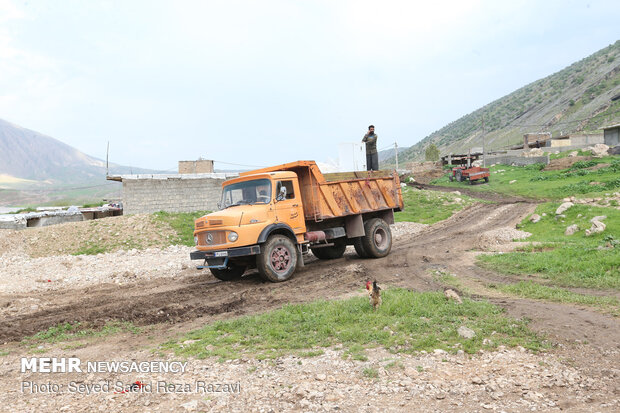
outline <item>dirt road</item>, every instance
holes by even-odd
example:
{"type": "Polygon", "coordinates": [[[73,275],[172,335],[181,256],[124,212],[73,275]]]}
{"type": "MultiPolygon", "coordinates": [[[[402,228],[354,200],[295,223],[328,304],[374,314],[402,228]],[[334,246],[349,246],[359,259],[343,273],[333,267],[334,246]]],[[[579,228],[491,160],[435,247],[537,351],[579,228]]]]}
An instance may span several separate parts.
{"type": "MultiPolygon", "coordinates": [[[[441,289],[441,285],[432,278],[431,270],[440,270],[455,274],[467,284],[475,287],[475,283],[495,282],[504,278],[475,266],[471,250],[480,247],[480,233],[511,228],[536,206],[521,200],[501,204],[477,204],[457,214],[450,219],[427,228],[415,236],[402,238],[395,244],[390,257],[376,260],[363,260],[350,251],[342,259],[321,262],[310,255],[304,269],[288,282],[277,284],[265,283],[255,274],[250,274],[237,282],[219,282],[207,271],[201,272],[192,268],[184,270],[173,281],[165,278],[140,282],[123,286],[103,285],[81,289],[26,294],[39,300],[38,311],[28,311],[9,317],[0,326],[0,342],[16,340],[65,322],[80,322],[94,326],[100,326],[111,320],[130,321],[139,326],[160,323],[178,323],[198,319],[203,323],[216,318],[259,312],[285,304],[323,298],[340,298],[357,290],[369,279],[377,279],[381,284],[405,287],[420,291],[441,289]]],[[[580,340],[607,347],[620,343],[620,331],[616,320],[586,309],[555,304],[512,299],[491,294],[490,298],[518,317],[527,317],[533,320],[533,327],[554,334],[558,340],[569,342],[580,340]]],[[[18,299],[20,295],[0,296],[0,302],[18,299]]]]}
{"type": "Polygon", "coordinates": [[[496,408],[514,412],[532,408],[582,410],[593,402],[601,412],[618,407],[620,367],[620,328],[618,320],[586,308],[508,297],[486,287],[487,283],[507,282],[512,279],[478,268],[475,264],[475,250],[501,248],[501,232],[510,241],[516,224],[536,207],[523,199],[501,199],[502,203],[476,204],[433,226],[416,228],[417,234],[399,237],[388,258],[373,260],[359,259],[352,250],[339,260],[320,261],[309,255],[304,269],[288,282],[277,284],[263,282],[254,272],[237,282],[220,282],[208,272],[187,268],[170,278],[165,277],[121,285],[107,284],[88,287],[0,295],[0,307],[9,307],[14,301],[34,299],[38,305],[24,308],[15,314],[4,313],[0,327],[0,342],[10,342],[6,347],[13,349],[0,370],[5,379],[0,386],[10,404],[16,394],[19,401],[12,411],[36,411],[51,406],[66,411],[79,411],[85,402],[95,400],[107,411],[141,411],[152,402],[160,409],[224,411],[232,406],[243,412],[252,403],[259,409],[289,410],[293,407],[309,411],[327,411],[338,405],[344,411],[398,411],[405,408],[421,408],[417,400],[425,400],[425,411],[450,410],[468,411],[496,408]],[[432,274],[438,271],[455,275],[471,297],[488,299],[505,308],[511,316],[531,318],[531,327],[546,334],[557,346],[549,356],[537,356],[512,350],[486,354],[466,360],[446,354],[401,357],[402,371],[392,373],[381,371],[378,382],[363,380],[360,369],[381,364],[391,356],[382,350],[373,351],[368,362],[343,361],[340,354],[328,351],[326,355],[306,361],[290,357],[277,362],[273,368],[256,361],[236,361],[232,364],[220,364],[213,361],[193,362],[194,370],[185,379],[203,378],[206,370],[215,378],[245,383],[246,393],[236,398],[219,395],[213,399],[195,399],[168,397],[155,399],[146,394],[124,399],[114,395],[100,395],[95,399],[64,395],[51,402],[42,395],[26,397],[17,392],[15,383],[24,379],[14,368],[24,350],[11,342],[64,322],[79,322],[96,328],[112,320],[121,320],[148,327],[149,337],[122,335],[108,338],[71,351],[79,356],[107,360],[114,357],[149,358],[151,348],[164,340],[217,319],[261,312],[289,303],[356,296],[367,280],[376,278],[383,287],[400,286],[418,291],[437,290],[443,286],[432,274]],[[324,375],[338,365],[342,375],[324,375]],[[363,400],[373,400],[374,406],[363,404],[363,400]],[[418,373],[420,364],[424,366],[424,373],[418,373]],[[496,245],[488,240],[500,239],[496,245]]]}

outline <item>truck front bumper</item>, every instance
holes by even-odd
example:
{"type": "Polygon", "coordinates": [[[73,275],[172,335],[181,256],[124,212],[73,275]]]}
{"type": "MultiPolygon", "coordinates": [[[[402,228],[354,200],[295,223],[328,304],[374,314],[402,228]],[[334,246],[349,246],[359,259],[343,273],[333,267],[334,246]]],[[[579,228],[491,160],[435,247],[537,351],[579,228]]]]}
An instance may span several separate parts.
{"type": "Polygon", "coordinates": [[[204,260],[203,266],[197,266],[197,269],[210,268],[219,269],[223,269],[227,268],[229,259],[231,258],[254,255],[260,254],[260,245],[253,245],[251,246],[241,247],[222,250],[206,251],[192,251],[190,254],[190,260],[204,260]]]}

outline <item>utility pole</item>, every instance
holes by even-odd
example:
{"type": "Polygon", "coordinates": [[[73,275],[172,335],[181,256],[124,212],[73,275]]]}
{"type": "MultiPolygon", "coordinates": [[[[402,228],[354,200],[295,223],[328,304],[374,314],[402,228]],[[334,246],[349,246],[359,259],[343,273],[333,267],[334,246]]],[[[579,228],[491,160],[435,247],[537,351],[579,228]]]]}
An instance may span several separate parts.
{"type": "Polygon", "coordinates": [[[482,149],[483,163],[483,167],[486,167],[486,163],[485,146],[485,130],[484,117],[484,113],[482,116],[482,149]]]}
{"type": "Polygon", "coordinates": [[[398,158],[398,146],[397,142],[394,143],[395,147],[395,156],[396,166],[396,170],[398,170],[399,163],[398,158]]]}
{"type": "Polygon", "coordinates": [[[109,176],[109,140],[107,143],[106,160],[106,177],[109,176]]]}

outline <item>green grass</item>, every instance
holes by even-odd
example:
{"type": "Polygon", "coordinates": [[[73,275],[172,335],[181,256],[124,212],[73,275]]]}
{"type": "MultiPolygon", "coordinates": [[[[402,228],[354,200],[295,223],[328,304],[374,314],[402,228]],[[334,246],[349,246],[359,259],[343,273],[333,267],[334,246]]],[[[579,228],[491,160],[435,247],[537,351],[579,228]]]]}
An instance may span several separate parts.
{"type": "Polygon", "coordinates": [[[563,303],[569,303],[578,304],[595,307],[611,313],[615,316],[620,316],[620,302],[616,297],[604,296],[598,296],[576,293],[562,288],[545,286],[531,281],[523,281],[515,284],[499,285],[489,286],[503,292],[527,298],[539,299],[563,303]]]}
{"type": "Polygon", "coordinates": [[[179,244],[189,246],[195,246],[193,233],[194,229],[194,220],[212,212],[210,211],[200,211],[185,213],[174,213],[161,211],[154,214],[155,219],[161,222],[168,224],[177,234],[177,239],[172,240],[173,244],[179,244]]]}
{"type": "Polygon", "coordinates": [[[473,199],[465,195],[458,196],[453,193],[447,193],[435,191],[417,190],[406,186],[402,191],[404,204],[404,210],[395,214],[395,222],[415,222],[425,224],[432,224],[448,218],[460,210],[474,203],[473,199]],[[456,202],[454,198],[460,198],[462,202],[456,202]]]}
{"type": "Polygon", "coordinates": [[[516,196],[540,199],[560,199],[572,195],[587,197],[601,196],[607,193],[620,190],[620,156],[610,156],[602,158],[595,158],[587,163],[579,164],[575,167],[558,171],[542,171],[543,164],[536,164],[521,167],[517,166],[497,165],[490,167],[491,173],[489,184],[470,185],[466,183],[450,182],[447,175],[432,181],[433,184],[457,188],[465,186],[473,190],[482,192],[487,191],[516,196]],[[584,168],[601,163],[609,163],[610,166],[593,171],[584,168]],[[591,182],[597,182],[601,185],[590,185],[591,182]]]}
{"type": "MultiPolygon", "coordinates": [[[[574,151],[564,151],[557,154],[550,154],[550,160],[564,158],[570,156],[568,155],[574,151]]],[[[588,150],[578,150],[577,152],[577,156],[593,156],[592,151],[588,150]]],[[[558,148],[560,150],[561,148],[562,147],[558,148]]]]}
{"type": "Polygon", "coordinates": [[[72,255],[93,255],[105,253],[110,251],[111,249],[112,248],[101,245],[95,244],[97,245],[88,245],[80,247],[77,251],[73,252],[72,255]]]}
{"type": "Polygon", "coordinates": [[[362,373],[364,377],[371,379],[375,379],[378,378],[379,374],[377,370],[375,368],[369,367],[365,367],[367,368],[364,368],[362,373]]]}
{"type": "Polygon", "coordinates": [[[99,328],[90,328],[78,322],[79,323],[66,323],[51,327],[32,336],[27,337],[23,339],[23,343],[31,345],[39,343],[54,343],[67,341],[79,338],[92,337],[101,337],[124,332],[130,332],[136,334],[140,332],[139,328],[128,322],[110,322],[99,328]]]}
{"type": "Polygon", "coordinates": [[[620,238],[620,211],[613,208],[596,207],[585,205],[576,205],[565,212],[566,218],[555,220],[555,211],[560,203],[539,204],[535,212],[540,215],[547,213],[538,223],[531,223],[527,218],[518,226],[523,230],[533,234],[527,241],[543,243],[537,246],[531,244],[519,251],[510,253],[478,256],[478,261],[481,266],[506,274],[532,275],[547,279],[559,286],[620,289],[620,247],[617,243],[620,238]],[[590,218],[606,214],[607,218],[603,221],[607,226],[605,232],[586,237],[585,230],[591,227],[590,218]],[[564,231],[570,224],[577,224],[581,230],[571,236],[565,236],[564,231]]]}
{"type": "Polygon", "coordinates": [[[460,291],[466,294],[473,294],[473,291],[463,285],[461,281],[454,275],[450,273],[439,270],[431,270],[431,274],[436,281],[447,287],[451,287],[460,291]]]}
{"type": "Polygon", "coordinates": [[[22,208],[18,210],[13,212],[9,212],[9,214],[18,214],[32,212],[36,212],[36,207],[25,207],[27,208],[22,208]]]}
{"type": "Polygon", "coordinates": [[[166,343],[162,348],[173,349],[176,354],[201,358],[218,357],[222,360],[251,356],[261,359],[278,357],[284,355],[337,346],[354,359],[366,360],[364,349],[382,346],[394,353],[404,352],[409,353],[440,348],[455,353],[457,342],[465,352],[473,353],[482,348],[491,349],[498,345],[522,346],[536,351],[546,346],[539,336],[529,330],[525,321],[508,318],[500,308],[487,302],[479,302],[465,299],[462,305],[446,300],[442,293],[434,292],[418,293],[399,288],[383,291],[383,304],[377,311],[373,311],[366,296],[337,301],[318,301],[304,304],[286,305],[280,309],[257,315],[245,316],[232,320],[218,321],[203,328],[189,333],[179,340],[166,343]],[[458,335],[457,330],[463,324],[478,333],[473,339],[464,339],[458,335]],[[483,344],[483,339],[493,335],[493,344],[483,344]]]}

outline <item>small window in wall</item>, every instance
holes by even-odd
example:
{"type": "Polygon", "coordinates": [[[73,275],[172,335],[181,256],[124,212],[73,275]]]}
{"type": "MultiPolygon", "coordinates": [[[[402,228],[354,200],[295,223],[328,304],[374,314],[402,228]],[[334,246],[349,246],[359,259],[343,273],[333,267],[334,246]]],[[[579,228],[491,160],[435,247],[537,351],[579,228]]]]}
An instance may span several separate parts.
{"type": "Polygon", "coordinates": [[[277,185],[277,189],[279,192],[279,188],[283,186],[284,187],[286,188],[286,198],[284,199],[294,199],[295,197],[293,183],[292,181],[279,181],[277,185]]]}

